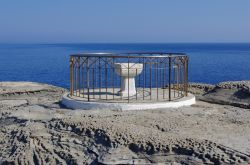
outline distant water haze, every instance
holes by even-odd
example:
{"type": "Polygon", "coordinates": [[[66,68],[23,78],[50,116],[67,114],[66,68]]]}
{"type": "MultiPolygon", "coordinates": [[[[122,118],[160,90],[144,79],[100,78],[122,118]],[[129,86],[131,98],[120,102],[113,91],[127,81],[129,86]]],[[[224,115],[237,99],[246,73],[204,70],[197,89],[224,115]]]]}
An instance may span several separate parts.
{"type": "Polygon", "coordinates": [[[194,82],[212,83],[213,84],[223,81],[236,80],[250,80],[250,67],[249,63],[250,59],[250,44],[204,44],[176,44],[171,44],[0,44],[0,81],[32,81],[51,84],[68,88],[69,86],[69,54],[88,52],[130,52],[140,51],[175,52],[186,53],[190,56],[189,71],[189,81],[194,82]]]}

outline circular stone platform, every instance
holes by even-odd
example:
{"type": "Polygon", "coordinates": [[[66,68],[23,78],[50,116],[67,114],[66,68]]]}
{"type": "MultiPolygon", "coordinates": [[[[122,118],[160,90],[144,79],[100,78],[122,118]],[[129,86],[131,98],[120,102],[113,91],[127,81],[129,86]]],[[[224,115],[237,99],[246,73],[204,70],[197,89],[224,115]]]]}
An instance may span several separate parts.
{"type": "MultiPolygon", "coordinates": [[[[144,110],[148,109],[169,108],[176,108],[184,106],[189,106],[195,103],[195,96],[189,93],[187,97],[183,97],[173,90],[170,97],[175,98],[171,101],[168,101],[168,97],[167,93],[158,93],[158,99],[156,99],[157,95],[156,96],[157,90],[155,89],[151,89],[151,99],[149,94],[150,90],[146,89],[143,93],[139,88],[137,96],[129,97],[129,103],[128,101],[128,97],[121,98],[121,96],[112,94],[111,90],[115,91],[119,89],[102,89],[100,92],[97,88],[96,90],[92,91],[89,97],[89,102],[88,97],[85,91],[75,91],[74,94],[76,96],[71,96],[67,93],[63,95],[61,103],[68,108],[72,109],[95,110],[99,109],[118,110],[144,110]]],[[[112,92],[115,93],[117,92],[112,92]]]]}

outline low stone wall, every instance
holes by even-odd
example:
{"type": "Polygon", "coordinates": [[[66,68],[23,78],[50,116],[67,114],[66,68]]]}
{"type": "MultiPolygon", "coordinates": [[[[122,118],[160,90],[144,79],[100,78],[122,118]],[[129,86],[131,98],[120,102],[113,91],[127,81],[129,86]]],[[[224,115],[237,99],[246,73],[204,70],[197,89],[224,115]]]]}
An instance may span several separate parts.
{"type": "Polygon", "coordinates": [[[191,82],[190,84],[189,82],[188,91],[189,92],[196,95],[202,95],[212,90],[212,88],[213,90],[215,86],[210,84],[198,83],[191,82]]]}
{"type": "Polygon", "coordinates": [[[245,92],[245,93],[250,95],[250,81],[229,81],[220,83],[219,84],[215,86],[217,87],[225,89],[239,89],[243,91],[241,92],[245,92]]]}
{"type": "Polygon", "coordinates": [[[222,82],[216,85],[216,86],[227,89],[245,88],[245,87],[249,88],[250,86],[250,81],[225,81],[227,82],[222,82]]]}

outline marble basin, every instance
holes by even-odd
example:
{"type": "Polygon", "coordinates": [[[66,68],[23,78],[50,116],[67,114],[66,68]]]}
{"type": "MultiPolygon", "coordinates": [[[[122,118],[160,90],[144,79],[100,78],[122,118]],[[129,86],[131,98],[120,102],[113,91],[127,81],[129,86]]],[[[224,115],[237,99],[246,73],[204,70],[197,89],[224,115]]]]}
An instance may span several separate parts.
{"type": "Polygon", "coordinates": [[[136,95],[135,78],[137,76],[142,72],[143,68],[143,64],[139,63],[114,63],[115,71],[119,76],[121,76],[122,79],[121,90],[117,93],[123,97],[127,97],[136,95]]]}

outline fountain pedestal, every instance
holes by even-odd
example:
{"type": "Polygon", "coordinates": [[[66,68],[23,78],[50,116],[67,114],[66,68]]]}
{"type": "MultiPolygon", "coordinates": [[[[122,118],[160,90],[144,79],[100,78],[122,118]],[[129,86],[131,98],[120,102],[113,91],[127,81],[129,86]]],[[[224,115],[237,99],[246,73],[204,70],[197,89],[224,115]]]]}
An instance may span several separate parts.
{"type": "Polygon", "coordinates": [[[143,68],[143,64],[137,63],[114,63],[115,71],[120,77],[121,75],[122,80],[121,85],[121,89],[118,93],[119,95],[123,97],[127,97],[136,95],[135,78],[138,75],[142,72],[143,68]]]}

